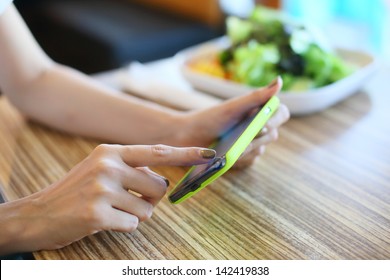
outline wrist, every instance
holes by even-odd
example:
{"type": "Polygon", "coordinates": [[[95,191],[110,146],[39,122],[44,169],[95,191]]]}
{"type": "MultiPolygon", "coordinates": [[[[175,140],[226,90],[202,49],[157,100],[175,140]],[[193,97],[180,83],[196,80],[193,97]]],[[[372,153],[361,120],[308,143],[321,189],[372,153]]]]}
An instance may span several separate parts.
{"type": "Polygon", "coordinates": [[[32,215],[34,212],[34,200],[33,196],[32,196],[0,205],[0,222],[2,229],[0,233],[0,255],[15,253],[28,252],[37,250],[39,246],[35,237],[39,235],[40,225],[33,222],[32,215]]]}
{"type": "Polygon", "coordinates": [[[21,207],[23,207],[23,203],[18,200],[17,201],[9,202],[0,205],[0,222],[2,229],[0,235],[0,255],[4,255],[14,253],[18,253],[22,251],[19,247],[20,243],[20,235],[24,230],[24,224],[20,222],[21,212],[21,207]]]}

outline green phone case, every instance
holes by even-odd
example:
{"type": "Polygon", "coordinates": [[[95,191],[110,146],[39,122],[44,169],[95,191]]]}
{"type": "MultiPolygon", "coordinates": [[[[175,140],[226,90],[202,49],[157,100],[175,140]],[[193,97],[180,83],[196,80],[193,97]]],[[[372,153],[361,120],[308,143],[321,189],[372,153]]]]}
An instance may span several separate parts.
{"type": "MultiPolygon", "coordinates": [[[[204,181],[196,190],[185,195],[176,201],[170,203],[177,204],[189,198],[214,181],[223,174],[231,168],[245,150],[247,147],[260,131],[279,106],[280,102],[278,97],[274,96],[270,98],[270,99],[257,114],[253,120],[241,135],[226,153],[225,156],[226,160],[226,164],[219,170],[209,178],[204,181]]],[[[195,167],[194,165],[177,184],[175,188],[171,191],[169,195],[175,192],[175,190],[188,175],[195,167]]],[[[209,147],[213,149],[213,144],[209,147]]]]}

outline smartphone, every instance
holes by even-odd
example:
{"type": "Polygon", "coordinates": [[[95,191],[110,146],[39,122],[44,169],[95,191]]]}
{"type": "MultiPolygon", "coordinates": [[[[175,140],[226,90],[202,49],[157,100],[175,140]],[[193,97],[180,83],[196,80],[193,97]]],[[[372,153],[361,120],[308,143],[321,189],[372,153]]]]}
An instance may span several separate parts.
{"type": "Polygon", "coordinates": [[[216,151],[216,157],[210,163],[194,166],[188,171],[169,194],[168,198],[171,203],[176,204],[181,202],[189,198],[214,181],[232,167],[251,142],[264,126],[268,120],[278,108],[280,102],[277,96],[273,96],[263,105],[246,116],[223,135],[209,147],[216,151]]]}

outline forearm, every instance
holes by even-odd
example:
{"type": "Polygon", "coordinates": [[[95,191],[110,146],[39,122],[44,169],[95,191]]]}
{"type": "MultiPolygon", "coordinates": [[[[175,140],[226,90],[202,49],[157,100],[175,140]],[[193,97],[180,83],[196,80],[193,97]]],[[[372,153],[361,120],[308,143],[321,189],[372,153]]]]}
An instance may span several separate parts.
{"type": "Polygon", "coordinates": [[[40,122],[64,131],[85,136],[102,139],[112,142],[131,144],[141,143],[146,144],[161,143],[175,145],[180,145],[179,134],[182,117],[182,113],[153,104],[107,88],[81,73],[65,67],[54,64],[26,87],[19,88],[17,93],[13,92],[11,99],[17,108],[29,117],[40,122]]]}
{"type": "Polygon", "coordinates": [[[107,140],[112,142],[132,144],[137,143],[160,143],[176,145],[181,141],[176,141],[179,129],[173,128],[181,125],[179,112],[160,107],[104,87],[84,74],[56,64],[43,52],[34,39],[15,8],[11,5],[0,18],[0,86],[2,90],[15,106],[28,117],[50,126],[70,133],[107,140]]]}

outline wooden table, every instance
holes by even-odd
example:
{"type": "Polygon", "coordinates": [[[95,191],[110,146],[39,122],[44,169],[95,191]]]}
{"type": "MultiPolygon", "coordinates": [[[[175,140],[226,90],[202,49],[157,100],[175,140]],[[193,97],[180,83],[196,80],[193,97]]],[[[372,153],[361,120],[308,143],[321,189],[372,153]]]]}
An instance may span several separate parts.
{"type": "MultiPolygon", "coordinates": [[[[166,198],[158,205],[152,218],[140,225],[139,230],[131,234],[104,232],[86,238],[60,250],[35,252],[36,259],[390,259],[390,98],[388,82],[390,75],[390,68],[381,70],[362,91],[341,103],[323,112],[305,117],[293,118],[280,129],[280,139],[268,147],[267,152],[254,165],[243,171],[232,171],[194,197],[179,205],[171,205],[166,198]]],[[[0,97],[0,180],[2,193],[8,201],[31,194],[59,179],[73,166],[84,158],[98,143],[93,141],[64,134],[24,120],[9,104],[4,97],[0,97]]],[[[185,172],[184,168],[161,167],[156,170],[170,179],[173,185],[185,172]]]]}

